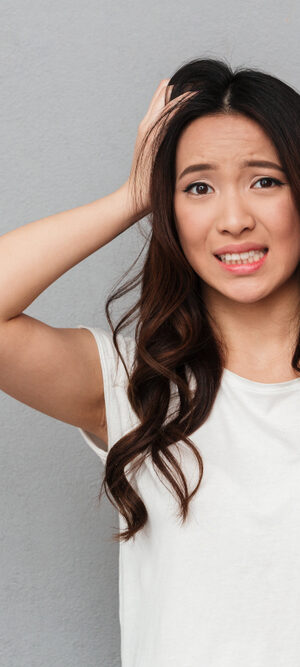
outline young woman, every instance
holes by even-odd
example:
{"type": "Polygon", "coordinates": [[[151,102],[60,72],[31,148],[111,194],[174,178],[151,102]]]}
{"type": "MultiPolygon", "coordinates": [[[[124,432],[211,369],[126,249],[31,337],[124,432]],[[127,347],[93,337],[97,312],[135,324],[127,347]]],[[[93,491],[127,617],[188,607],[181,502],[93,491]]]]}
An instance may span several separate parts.
{"type": "Polygon", "coordinates": [[[300,650],[297,623],[300,613],[300,337],[300,96],[289,85],[259,70],[231,67],[221,60],[201,59],[184,64],[169,80],[162,80],[139,127],[130,177],[117,191],[93,203],[29,223],[0,237],[0,389],[31,407],[75,426],[106,465],[103,484],[109,498],[119,511],[120,573],[121,658],[123,667],[275,667],[300,664],[300,650]],[[152,229],[142,272],[106,301],[106,312],[112,334],[98,327],[54,328],[25,315],[23,311],[57,278],[148,214],[152,229]],[[141,289],[138,302],[114,329],[108,309],[112,301],[136,286],[139,278],[141,289]],[[134,339],[120,333],[135,312],[138,320],[134,339]]]}

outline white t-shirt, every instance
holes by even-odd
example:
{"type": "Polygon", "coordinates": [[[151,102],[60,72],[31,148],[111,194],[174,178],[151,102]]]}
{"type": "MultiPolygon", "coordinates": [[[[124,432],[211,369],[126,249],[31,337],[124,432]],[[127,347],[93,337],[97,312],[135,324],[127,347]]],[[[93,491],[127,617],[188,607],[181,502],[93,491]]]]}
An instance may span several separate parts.
{"type": "MultiPolygon", "coordinates": [[[[178,501],[160,480],[149,458],[135,478],[136,487],[148,510],[149,518],[145,528],[136,534],[134,540],[119,543],[119,588],[122,667],[300,667],[300,378],[280,383],[267,384],[251,381],[225,369],[215,403],[207,421],[190,437],[198,448],[203,460],[204,470],[200,487],[191,501],[187,521],[180,526],[178,501]]],[[[122,436],[138,424],[126,395],[127,378],[121,359],[118,364],[111,333],[102,329],[77,325],[91,330],[97,342],[103,371],[109,448],[122,436]]],[[[197,460],[184,442],[172,445],[172,454],[177,452],[190,489],[194,488],[199,476],[197,460]]],[[[118,340],[127,365],[134,360],[135,340],[118,334],[118,340]]],[[[102,441],[79,428],[84,438],[105,464],[106,456],[102,441]]],[[[124,518],[119,514],[120,531],[127,527],[124,518]]]]}

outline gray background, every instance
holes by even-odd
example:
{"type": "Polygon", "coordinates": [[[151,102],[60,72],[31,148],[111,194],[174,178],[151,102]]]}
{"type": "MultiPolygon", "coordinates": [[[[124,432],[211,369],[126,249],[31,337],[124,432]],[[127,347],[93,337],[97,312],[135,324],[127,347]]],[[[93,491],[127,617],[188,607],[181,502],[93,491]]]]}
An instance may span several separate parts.
{"type": "MultiPolygon", "coordinates": [[[[300,5],[295,1],[201,1],[124,0],[118,3],[107,0],[47,0],[43,2],[33,0],[2,1],[0,15],[1,139],[1,209],[0,234],[42,217],[93,201],[117,189],[129,176],[137,128],[161,79],[170,77],[177,68],[194,57],[226,57],[231,64],[258,67],[281,78],[299,90],[299,51],[300,5]]],[[[109,540],[117,525],[117,513],[104,495],[99,508],[97,498],[103,474],[103,464],[84,441],[76,428],[37,412],[0,391],[1,446],[0,451],[0,558],[0,667],[119,667],[120,643],[118,608],[118,546],[109,540]]],[[[81,323],[108,329],[103,306],[109,291],[135,258],[144,241],[136,225],[69,271],[40,295],[25,312],[53,326],[71,327],[81,323]]],[[[133,302],[135,295],[122,299],[114,310],[115,318],[133,302]]]]}

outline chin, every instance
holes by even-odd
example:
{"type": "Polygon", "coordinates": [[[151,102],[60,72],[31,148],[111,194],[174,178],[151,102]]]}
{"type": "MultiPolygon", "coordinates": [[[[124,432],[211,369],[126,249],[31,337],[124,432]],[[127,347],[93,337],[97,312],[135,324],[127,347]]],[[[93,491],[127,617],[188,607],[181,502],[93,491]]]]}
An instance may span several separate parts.
{"type": "Polygon", "coordinates": [[[240,291],[233,293],[234,292],[229,293],[225,293],[221,290],[219,290],[219,294],[223,295],[226,298],[237,303],[250,304],[258,302],[262,300],[270,295],[272,291],[268,291],[250,290],[241,289],[240,291]]]}

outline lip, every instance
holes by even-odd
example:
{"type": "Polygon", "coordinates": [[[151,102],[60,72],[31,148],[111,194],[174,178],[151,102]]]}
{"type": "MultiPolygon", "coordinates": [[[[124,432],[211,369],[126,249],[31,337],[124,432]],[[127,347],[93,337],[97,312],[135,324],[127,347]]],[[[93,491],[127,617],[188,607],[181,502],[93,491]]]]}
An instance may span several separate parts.
{"type": "Polygon", "coordinates": [[[246,275],[254,272],[258,270],[264,263],[269,253],[267,251],[262,258],[257,261],[249,263],[243,264],[230,264],[232,265],[227,264],[216,257],[216,259],[222,267],[226,270],[238,275],[246,275]]]}
{"type": "Polygon", "coordinates": [[[225,254],[226,252],[230,253],[234,253],[234,252],[238,253],[245,252],[252,250],[262,250],[268,248],[265,245],[256,243],[245,243],[247,242],[240,244],[229,244],[225,246],[223,246],[219,248],[212,254],[217,255],[225,254]]]}

